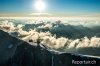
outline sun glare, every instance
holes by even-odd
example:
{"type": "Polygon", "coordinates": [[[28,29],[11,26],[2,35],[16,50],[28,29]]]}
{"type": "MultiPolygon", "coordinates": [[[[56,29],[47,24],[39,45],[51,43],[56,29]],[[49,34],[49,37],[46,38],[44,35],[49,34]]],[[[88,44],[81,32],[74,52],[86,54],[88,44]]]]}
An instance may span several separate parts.
{"type": "Polygon", "coordinates": [[[35,5],[34,5],[37,11],[41,12],[45,10],[46,6],[44,1],[40,0],[36,1],[35,5]]]}

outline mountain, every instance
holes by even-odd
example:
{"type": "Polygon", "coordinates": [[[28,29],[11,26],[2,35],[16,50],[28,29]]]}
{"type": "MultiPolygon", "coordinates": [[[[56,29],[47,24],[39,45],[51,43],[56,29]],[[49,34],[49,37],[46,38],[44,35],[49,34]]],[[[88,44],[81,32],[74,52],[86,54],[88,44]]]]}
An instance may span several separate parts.
{"type": "Polygon", "coordinates": [[[100,58],[85,56],[76,54],[61,52],[56,51],[49,48],[41,44],[29,43],[21,40],[9,35],[9,34],[1,30],[0,31],[0,66],[91,66],[91,65],[95,66],[99,66],[100,64],[100,58]],[[82,64],[77,64],[77,63],[81,63],[82,64]],[[91,64],[93,63],[94,61],[94,64],[91,64]],[[89,63],[90,61],[91,63],[89,63]]]}

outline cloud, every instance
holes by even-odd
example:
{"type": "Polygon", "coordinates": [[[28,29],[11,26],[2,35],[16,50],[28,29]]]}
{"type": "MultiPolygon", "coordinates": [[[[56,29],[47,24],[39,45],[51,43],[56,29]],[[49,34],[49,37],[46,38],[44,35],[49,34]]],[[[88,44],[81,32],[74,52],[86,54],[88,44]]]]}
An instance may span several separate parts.
{"type": "Polygon", "coordinates": [[[30,15],[41,16],[51,16],[53,14],[47,13],[32,13],[28,15],[30,15]]]}
{"type": "MultiPolygon", "coordinates": [[[[28,42],[29,40],[33,40],[33,45],[35,41],[36,42],[39,37],[42,39],[41,42],[43,44],[51,48],[61,51],[76,53],[82,54],[86,54],[89,55],[87,54],[94,55],[100,55],[100,53],[96,52],[98,51],[99,48],[100,50],[100,37],[95,37],[96,34],[97,34],[98,31],[98,35],[100,35],[100,33],[99,29],[98,29],[95,27],[90,29],[97,31],[94,33],[97,33],[94,35],[93,35],[89,38],[84,36],[88,35],[86,34],[87,32],[90,36],[91,33],[89,28],[88,27],[89,25],[94,26],[98,26],[96,25],[100,26],[97,24],[100,24],[100,22],[99,21],[95,22],[82,22],[85,24],[81,24],[78,22],[74,22],[77,23],[80,25],[82,25],[78,27],[77,28],[78,24],[76,27],[74,24],[72,25],[70,25],[68,21],[68,25],[66,21],[66,24],[61,22],[62,23],[50,22],[39,22],[37,23],[33,22],[33,24],[28,24],[27,23],[25,27],[25,24],[20,24],[16,25],[15,22],[16,24],[16,20],[12,22],[9,22],[9,20],[5,20],[1,22],[0,25],[0,29],[5,30],[6,32],[6,29],[8,33],[9,33],[14,36],[13,34],[15,34],[12,32],[17,32],[18,34],[18,38],[22,39],[23,40],[28,42]],[[72,37],[74,37],[78,35],[79,36],[81,36],[83,34],[85,35],[81,38],[77,38],[73,39],[68,38],[68,36],[72,35],[72,37]],[[87,25],[88,30],[87,28],[86,30],[86,26],[84,27],[83,27],[84,25],[87,25]],[[58,34],[62,35],[59,37],[56,35],[58,34]],[[5,28],[9,27],[9,30],[8,30],[5,28]],[[51,31],[55,32],[55,33],[54,35],[51,31]],[[30,29],[28,30],[24,30],[26,29],[30,29]],[[67,37],[64,35],[68,35],[67,37]],[[39,29],[40,31],[37,30],[39,29]],[[25,29],[23,29],[24,27],[25,29]],[[47,30],[49,31],[46,31],[47,30]],[[63,35],[65,36],[62,36],[63,35]]],[[[29,21],[27,22],[29,23],[29,21]]]]}

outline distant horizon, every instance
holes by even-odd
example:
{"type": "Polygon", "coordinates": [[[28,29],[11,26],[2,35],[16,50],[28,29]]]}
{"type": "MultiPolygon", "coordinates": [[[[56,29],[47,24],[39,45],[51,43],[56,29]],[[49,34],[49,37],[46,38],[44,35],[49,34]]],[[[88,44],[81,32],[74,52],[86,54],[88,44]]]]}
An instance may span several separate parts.
{"type": "Polygon", "coordinates": [[[0,17],[100,17],[100,14],[93,14],[95,15],[87,14],[88,15],[84,14],[79,15],[71,14],[73,15],[69,14],[64,16],[62,15],[52,15],[45,13],[41,14],[37,14],[33,13],[35,14],[0,14],[0,17]]]}

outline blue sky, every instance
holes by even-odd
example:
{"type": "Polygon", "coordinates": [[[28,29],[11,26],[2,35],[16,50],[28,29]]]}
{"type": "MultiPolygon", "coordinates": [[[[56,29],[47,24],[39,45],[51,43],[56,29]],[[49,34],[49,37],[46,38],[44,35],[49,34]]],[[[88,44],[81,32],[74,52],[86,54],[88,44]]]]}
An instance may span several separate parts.
{"type": "MultiPolygon", "coordinates": [[[[84,15],[89,14],[100,14],[100,0],[44,0],[46,4],[46,8],[45,11],[46,13],[50,13],[54,15],[81,15],[86,14],[84,15]]],[[[38,0],[0,0],[0,14],[20,14],[24,13],[25,14],[36,13],[37,12],[35,8],[33,7],[34,3],[38,0]]]]}

